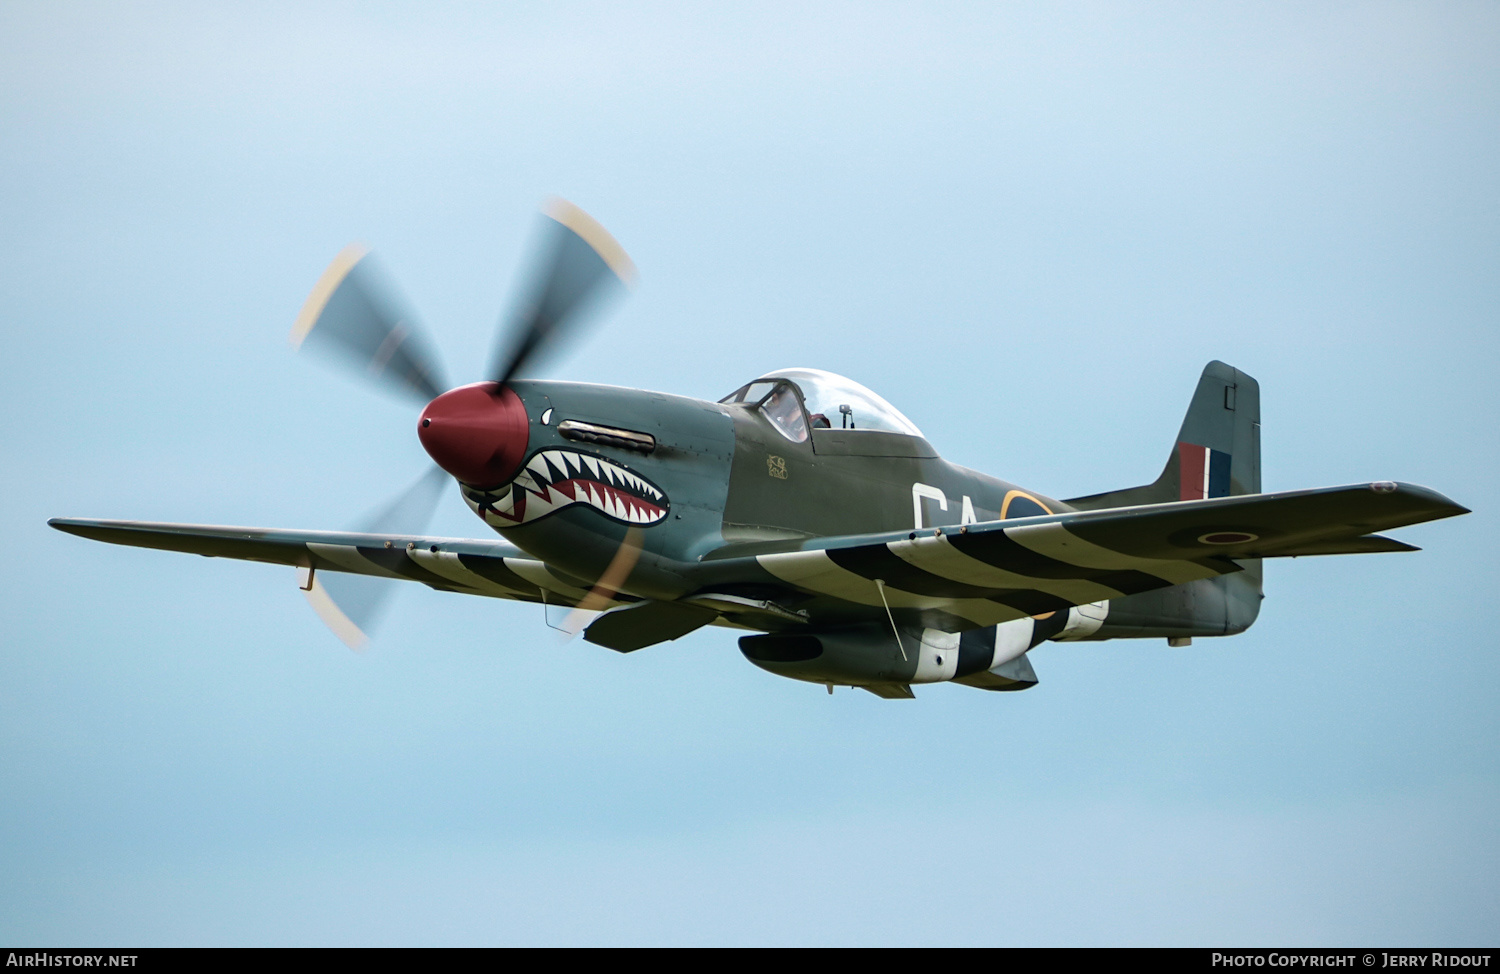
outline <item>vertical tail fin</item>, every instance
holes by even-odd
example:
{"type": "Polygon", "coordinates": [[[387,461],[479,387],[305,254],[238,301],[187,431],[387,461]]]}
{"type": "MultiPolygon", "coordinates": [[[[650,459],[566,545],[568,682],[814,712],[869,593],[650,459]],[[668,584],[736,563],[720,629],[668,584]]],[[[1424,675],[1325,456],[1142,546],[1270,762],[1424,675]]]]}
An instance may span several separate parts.
{"type": "Polygon", "coordinates": [[[1205,368],[1177,438],[1176,448],[1157,483],[1177,484],[1178,500],[1261,493],[1259,384],[1253,378],[1221,362],[1213,360],[1205,368]]]}
{"type": "Polygon", "coordinates": [[[1260,459],[1260,414],[1259,387],[1255,379],[1221,362],[1213,361],[1205,367],[1161,476],[1151,484],[1066,500],[1074,509],[1088,510],[1261,492],[1260,459]]]}
{"type": "MultiPolygon", "coordinates": [[[[1090,510],[1256,493],[1261,493],[1259,387],[1255,379],[1221,362],[1213,360],[1204,369],[1162,473],[1152,484],[1065,500],[1074,509],[1090,510]]],[[[1110,601],[1108,619],[1092,638],[1219,635],[1244,631],[1256,618],[1262,596],[1262,567],[1259,559],[1241,559],[1241,572],[1110,601]]]]}

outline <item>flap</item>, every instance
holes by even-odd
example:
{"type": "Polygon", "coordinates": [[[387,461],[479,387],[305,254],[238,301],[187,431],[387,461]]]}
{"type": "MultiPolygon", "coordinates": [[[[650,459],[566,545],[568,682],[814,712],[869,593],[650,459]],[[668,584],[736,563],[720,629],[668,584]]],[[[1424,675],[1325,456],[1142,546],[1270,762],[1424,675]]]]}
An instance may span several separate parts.
{"type": "Polygon", "coordinates": [[[1340,540],[1306,542],[1278,547],[1275,551],[1275,557],[1286,557],[1344,554],[1417,551],[1421,548],[1391,538],[1378,535],[1368,535],[1362,537],[1340,540]]]}

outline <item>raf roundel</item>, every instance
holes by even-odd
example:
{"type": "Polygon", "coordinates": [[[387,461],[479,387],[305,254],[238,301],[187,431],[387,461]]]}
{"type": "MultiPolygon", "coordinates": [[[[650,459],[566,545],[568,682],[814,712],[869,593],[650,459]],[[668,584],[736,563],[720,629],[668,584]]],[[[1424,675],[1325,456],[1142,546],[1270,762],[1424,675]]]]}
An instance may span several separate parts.
{"type": "Polygon", "coordinates": [[[1242,544],[1257,540],[1259,535],[1247,532],[1231,531],[1219,531],[1201,535],[1197,540],[1202,543],[1213,545],[1231,545],[1242,544]]]}

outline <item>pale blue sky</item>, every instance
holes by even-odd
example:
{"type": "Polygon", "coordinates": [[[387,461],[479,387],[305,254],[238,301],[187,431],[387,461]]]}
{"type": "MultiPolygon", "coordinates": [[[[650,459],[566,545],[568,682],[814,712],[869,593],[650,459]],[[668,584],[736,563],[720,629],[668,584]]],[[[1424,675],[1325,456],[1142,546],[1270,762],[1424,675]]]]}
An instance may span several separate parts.
{"type": "MultiPolygon", "coordinates": [[[[0,438],[0,522],[11,542],[0,603],[0,941],[31,944],[596,943],[1488,944],[1500,939],[1500,666],[1494,637],[1497,314],[1500,298],[1500,8],[1493,4],[665,5],[152,5],[9,3],[0,7],[0,319],[10,354],[0,438]],[[905,704],[778,679],[751,667],[722,630],[623,657],[580,641],[560,647],[534,607],[406,588],[369,651],[353,655],[319,625],[288,570],[93,544],[46,529],[50,515],[330,528],[352,524],[423,471],[413,411],[290,352],[284,336],[322,267],[350,239],[373,245],[428,324],[457,382],[478,378],[535,230],[535,206],[553,192],[575,200],[614,232],[641,268],[641,286],[547,374],[715,398],[768,369],[796,363],[848,374],[890,398],[949,458],[1062,497],[1149,481],[1159,469],[1203,362],[1223,358],[1262,382],[1266,490],[1399,478],[1436,487],[1476,513],[1399,533],[1425,552],[1270,564],[1262,618],[1248,634],[1173,651],[1157,641],[1045,646],[1032,654],[1042,684],[1019,695],[934,686],[905,704]]],[[[436,518],[435,533],[484,534],[455,493],[436,518]]]]}

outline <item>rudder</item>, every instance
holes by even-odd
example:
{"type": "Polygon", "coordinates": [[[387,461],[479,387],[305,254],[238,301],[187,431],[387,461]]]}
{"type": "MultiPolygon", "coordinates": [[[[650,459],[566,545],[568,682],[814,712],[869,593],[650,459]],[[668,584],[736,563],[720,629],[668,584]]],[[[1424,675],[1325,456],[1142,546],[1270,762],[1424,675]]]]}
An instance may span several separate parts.
{"type": "MultiPolygon", "coordinates": [[[[1080,511],[1260,493],[1260,398],[1256,379],[1222,362],[1213,360],[1205,367],[1161,475],[1150,484],[1065,500],[1066,504],[1080,511]]],[[[1087,638],[1152,637],[1173,638],[1229,634],[1244,631],[1257,617],[1262,596],[1262,567],[1260,559],[1240,559],[1241,572],[1110,601],[1107,621],[1087,638]]]]}
{"type": "Polygon", "coordinates": [[[1162,473],[1152,484],[1065,500],[1073,509],[1088,510],[1224,496],[1260,493],[1260,406],[1258,382],[1252,377],[1218,360],[1210,362],[1204,369],[1162,473]]]}

